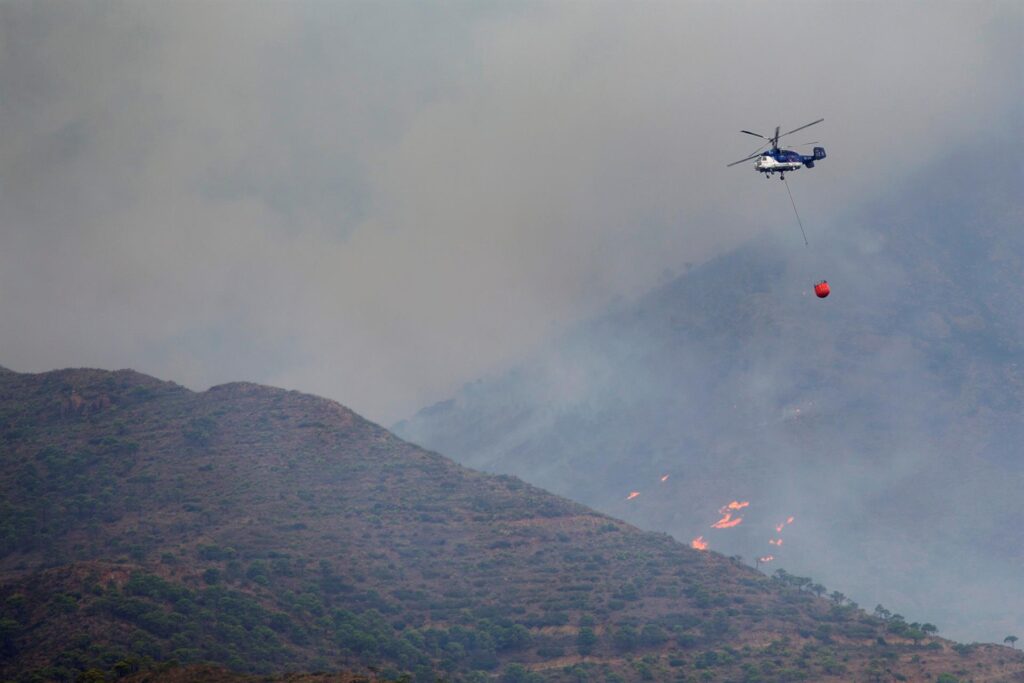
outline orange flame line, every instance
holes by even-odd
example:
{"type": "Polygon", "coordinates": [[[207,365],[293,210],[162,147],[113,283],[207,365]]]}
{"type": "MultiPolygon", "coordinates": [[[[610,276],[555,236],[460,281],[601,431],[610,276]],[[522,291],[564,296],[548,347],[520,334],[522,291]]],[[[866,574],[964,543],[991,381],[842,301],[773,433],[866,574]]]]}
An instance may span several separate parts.
{"type": "Polygon", "coordinates": [[[708,542],[704,540],[703,536],[698,536],[691,541],[691,547],[698,550],[708,550],[708,542]]]}
{"type": "Polygon", "coordinates": [[[664,482],[668,480],[670,475],[666,474],[661,477],[661,481],[664,482]]]}
{"type": "Polygon", "coordinates": [[[640,493],[636,491],[632,491],[628,496],[626,500],[631,500],[639,496],[641,494],[640,493]]]}
{"type": "Polygon", "coordinates": [[[738,517],[735,519],[731,519],[731,513],[725,513],[725,516],[719,521],[712,525],[712,528],[732,528],[742,523],[743,517],[738,517]]]}

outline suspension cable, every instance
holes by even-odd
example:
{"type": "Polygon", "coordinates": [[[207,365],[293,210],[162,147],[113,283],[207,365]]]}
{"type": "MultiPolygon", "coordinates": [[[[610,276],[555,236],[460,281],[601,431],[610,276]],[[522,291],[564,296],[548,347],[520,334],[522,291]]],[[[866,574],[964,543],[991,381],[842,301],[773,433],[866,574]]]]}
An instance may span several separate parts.
{"type": "Polygon", "coordinates": [[[782,179],[785,185],[799,225],[805,243],[805,247],[809,245],[803,225],[800,217],[787,181],[783,175],[782,179]]]}

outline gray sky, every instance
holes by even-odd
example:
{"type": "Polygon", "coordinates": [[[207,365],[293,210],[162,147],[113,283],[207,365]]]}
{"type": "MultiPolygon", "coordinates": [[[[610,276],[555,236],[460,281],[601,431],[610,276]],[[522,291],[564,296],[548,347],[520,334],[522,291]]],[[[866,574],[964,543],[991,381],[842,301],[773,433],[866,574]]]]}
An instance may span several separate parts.
{"type": "Polygon", "coordinates": [[[22,372],[70,366],[131,367],[197,388],[243,378],[325,395],[385,424],[449,394],[464,382],[497,369],[579,319],[765,230],[796,231],[785,194],[746,167],[724,168],[757,147],[740,129],[792,128],[822,116],[827,121],[792,141],[820,140],[830,155],[815,171],[802,171],[790,182],[810,231],[874,199],[894,182],[940,156],[946,144],[1021,133],[1009,113],[1020,92],[1021,3],[387,3],[13,2],[0,5],[0,334],[0,364],[22,372]]]}

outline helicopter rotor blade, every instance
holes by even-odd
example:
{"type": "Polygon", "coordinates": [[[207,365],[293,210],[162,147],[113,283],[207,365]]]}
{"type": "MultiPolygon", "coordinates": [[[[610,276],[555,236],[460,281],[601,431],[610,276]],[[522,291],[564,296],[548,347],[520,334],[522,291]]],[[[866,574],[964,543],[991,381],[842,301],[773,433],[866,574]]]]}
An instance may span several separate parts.
{"type": "Polygon", "coordinates": [[[744,133],[761,138],[766,140],[770,140],[771,139],[767,137],[757,133],[745,130],[741,130],[740,132],[744,133]]]}
{"type": "Polygon", "coordinates": [[[759,151],[745,158],[729,164],[727,164],[727,167],[731,167],[736,165],[750,160],[756,157],[760,156],[760,149],[759,151]]]}
{"type": "Polygon", "coordinates": [[[768,147],[769,143],[765,143],[760,146],[756,149],[747,157],[731,164],[728,164],[727,167],[735,165],[754,158],[760,155],[765,148],[768,147]]]}
{"type": "Polygon", "coordinates": [[[787,132],[781,135],[776,136],[778,137],[783,137],[790,134],[804,129],[811,126],[815,125],[824,121],[824,117],[820,119],[810,123],[787,132]]]}

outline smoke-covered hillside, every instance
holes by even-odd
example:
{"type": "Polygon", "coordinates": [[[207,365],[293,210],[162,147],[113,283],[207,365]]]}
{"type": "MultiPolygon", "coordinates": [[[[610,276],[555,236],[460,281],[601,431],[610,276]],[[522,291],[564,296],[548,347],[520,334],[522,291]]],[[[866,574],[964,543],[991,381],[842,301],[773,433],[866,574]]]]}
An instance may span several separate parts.
{"type": "Polygon", "coordinates": [[[647,528],[667,531],[683,541],[702,535],[713,549],[754,559],[773,555],[774,566],[814,574],[862,603],[925,616],[961,639],[996,640],[1024,630],[1024,530],[1024,465],[1020,459],[1024,334],[1021,270],[1024,248],[1017,162],[993,149],[951,157],[858,215],[832,216],[828,230],[814,230],[825,218],[810,216],[812,243],[805,250],[790,214],[767,213],[766,238],[691,270],[635,303],[581,326],[510,373],[469,384],[452,400],[432,407],[396,427],[399,434],[478,468],[515,475],[647,528]],[[720,507],[733,500],[751,504],[732,513],[730,528],[712,529],[720,507]],[[818,301],[810,289],[823,276],[832,283],[832,297],[818,301]]]}
{"type": "MultiPolygon", "coordinates": [[[[335,671],[330,680],[564,683],[583,681],[755,681],[941,680],[969,675],[976,682],[1024,681],[1024,654],[1006,647],[957,644],[935,636],[935,625],[889,614],[870,614],[808,577],[778,572],[771,578],[721,554],[691,550],[663,534],[647,533],[509,477],[484,475],[403,442],[334,401],[247,383],[224,385],[199,393],[131,371],[65,370],[35,375],[0,372],[0,679],[6,681],[252,681],[199,663],[268,675],[306,670],[335,671]]],[[[286,681],[323,681],[327,675],[289,675],[286,681]]]]}

